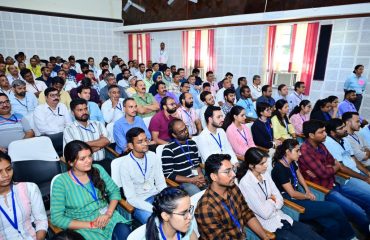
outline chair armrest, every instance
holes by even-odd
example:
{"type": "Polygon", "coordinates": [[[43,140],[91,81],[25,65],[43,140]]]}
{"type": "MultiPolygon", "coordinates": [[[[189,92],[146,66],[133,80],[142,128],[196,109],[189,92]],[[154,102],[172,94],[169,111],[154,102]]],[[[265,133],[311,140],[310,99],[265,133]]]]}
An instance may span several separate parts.
{"type": "Polygon", "coordinates": [[[168,178],[165,178],[166,182],[167,185],[171,187],[179,187],[179,184],[176,182],[168,178]]]}
{"type": "Polygon", "coordinates": [[[285,205],[291,208],[301,214],[303,214],[305,212],[305,208],[287,199],[284,199],[284,205],[285,205]]]}
{"type": "Polygon", "coordinates": [[[244,159],[245,161],[244,156],[236,155],[238,160],[240,161],[244,161],[244,159]]]}
{"type": "Polygon", "coordinates": [[[329,193],[330,191],[330,190],[322,186],[306,180],[307,185],[312,188],[321,192],[325,194],[325,195],[329,193]]]}
{"type": "Polygon", "coordinates": [[[120,157],[120,154],[115,151],[114,149],[109,146],[106,146],[105,149],[109,152],[116,158],[120,157]]]}
{"type": "Polygon", "coordinates": [[[262,151],[268,153],[269,151],[269,149],[259,146],[256,145],[257,148],[262,151]]]}
{"type": "Polygon", "coordinates": [[[49,218],[48,219],[48,225],[51,230],[54,234],[58,234],[59,232],[63,231],[61,228],[54,226],[51,222],[49,218]]]}
{"type": "Polygon", "coordinates": [[[203,169],[205,168],[205,164],[204,163],[200,163],[199,166],[202,170],[203,169]]]}
{"type": "Polygon", "coordinates": [[[348,175],[340,171],[339,170],[336,174],[336,175],[345,179],[346,180],[350,179],[351,177],[348,175]]]}
{"type": "Polygon", "coordinates": [[[134,207],[128,203],[125,199],[120,199],[122,200],[119,200],[118,204],[123,208],[129,213],[132,214],[134,211],[134,207]]]}

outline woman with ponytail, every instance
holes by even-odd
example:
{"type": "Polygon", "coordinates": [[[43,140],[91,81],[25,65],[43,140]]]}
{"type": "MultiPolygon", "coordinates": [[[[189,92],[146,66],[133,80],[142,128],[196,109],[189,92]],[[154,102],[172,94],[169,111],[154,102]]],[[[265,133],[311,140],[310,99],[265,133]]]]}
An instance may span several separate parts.
{"type": "Polygon", "coordinates": [[[275,110],[272,115],[271,121],[273,130],[274,138],[277,139],[284,140],[290,138],[295,138],[296,136],[293,125],[290,122],[288,118],[289,106],[287,101],[283,99],[281,99],[276,102],[275,106],[275,110]]]}
{"type": "Polygon", "coordinates": [[[150,240],[194,240],[198,239],[193,229],[194,228],[192,218],[193,220],[194,207],[190,203],[190,198],[187,192],[179,188],[167,187],[155,196],[153,204],[153,212],[146,225],[146,232],[145,239],[150,240]]]}
{"type": "Polygon", "coordinates": [[[300,222],[295,221],[289,216],[282,212],[281,208],[283,207],[284,203],[282,196],[268,173],[266,173],[267,167],[267,159],[269,156],[256,148],[249,148],[245,154],[245,159],[241,164],[236,175],[239,182],[239,187],[250,209],[254,212],[256,217],[264,228],[269,231],[275,233],[276,240],[290,239],[295,240],[301,239],[306,240],[319,240],[324,239],[311,230],[310,227],[300,222]]]}
{"type": "Polygon", "coordinates": [[[309,120],[309,114],[311,110],[311,104],[309,100],[302,100],[299,105],[295,107],[289,115],[290,121],[292,124],[297,135],[298,134],[302,134],[303,123],[309,120]]]}
{"type": "Polygon", "coordinates": [[[288,199],[304,207],[306,211],[302,214],[300,214],[300,221],[318,224],[323,230],[320,234],[326,239],[340,239],[345,240],[350,239],[355,235],[345,216],[340,206],[333,202],[323,201],[315,201],[315,197],[311,192],[306,183],[296,163],[300,155],[300,150],[298,142],[292,139],[286,139],[276,150],[273,159],[273,169],[271,173],[271,177],[282,194],[284,198],[288,199]]]}
{"type": "Polygon", "coordinates": [[[327,98],[331,104],[331,111],[330,109],[329,113],[332,118],[340,118],[339,112],[338,110],[339,100],[337,96],[332,95],[327,98]]]}
{"type": "Polygon", "coordinates": [[[67,163],[68,172],[62,174],[54,180],[51,195],[51,221],[54,225],[63,229],[72,229],[79,233],[86,239],[95,239],[99,240],[116,239],[126,239],[130,232],[130,227],[124,223],[129,222],[121,216],[115,209],[118,202],[121,198],[119,189],[106,172],[100,165],[92,164],[92,156],[93,152],[90,146],[79,140],[68,142],[64,149],[64,156],[67,163]]]}
{"type": "Polygon", "coordinates": [[[331,104],[328,98],[324,98],[326,99],[321,99],[317,100],[313,109],[310,115],[310,119],[313,119],[323,121],[323,122],[328,121],[333,118],[331,116],[329,113],[331,109],[331,104]]]}
{"type": "Polygon", "coordinates": [[[247,150],[251,147],[255,147],[254,143],[253,138],[249,129],[245,123],[246,117],[246,113],[244,108],[240,106],[234,106],[226,116],[224,123],[224,129],[226,132],[227,138],[235,153],[239,159],[244,159],[244,155],[247,150]]]}

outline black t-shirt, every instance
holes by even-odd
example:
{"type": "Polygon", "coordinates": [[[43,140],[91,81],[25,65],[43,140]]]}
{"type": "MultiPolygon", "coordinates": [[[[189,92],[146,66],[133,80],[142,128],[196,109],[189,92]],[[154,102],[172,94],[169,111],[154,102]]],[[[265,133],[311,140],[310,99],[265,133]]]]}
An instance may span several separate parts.
{"type": "MultiPolygon", "coordinates": [[[[289,167],[285,167],[281,162],[277,162],[273,168],[272,173],[271,171],[271,176],[275,184],[279,190],[281,192],[285,192],[285,190],[282,186],[282,185],[287,183],[290,182],[291,184],[295,189],[295,190],[299,190],[298,189],[294,187],[294,178],[291,172],[289,167]]],[[[297,171],[298,167],[295,162],[293,162],[293,166],[295,171],[297,171]]]]}

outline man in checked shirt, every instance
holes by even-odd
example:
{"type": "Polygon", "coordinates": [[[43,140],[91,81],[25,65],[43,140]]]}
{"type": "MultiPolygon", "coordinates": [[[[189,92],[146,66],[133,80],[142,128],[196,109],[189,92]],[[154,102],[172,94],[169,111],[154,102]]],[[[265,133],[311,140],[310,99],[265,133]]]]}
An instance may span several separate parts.
{"type": "Polygon", "coordinates": [[[253,230],[262,240],[273,239],[273,236],[268,236],[255,216],[248,206],[242,194],[239,189],[235,184],[235,176],[236,168],[230,163],[231,156],[227,154],[212,154],[207,159],[205,163],[205,173],[211,183],[209,187],[200,199],[196,208],[195,215],[200,235],[200,240],[219,240],[226,240],[230,239],[237,240],[242,240],[246,239],[245,227],[247,226],[253,230]]]}

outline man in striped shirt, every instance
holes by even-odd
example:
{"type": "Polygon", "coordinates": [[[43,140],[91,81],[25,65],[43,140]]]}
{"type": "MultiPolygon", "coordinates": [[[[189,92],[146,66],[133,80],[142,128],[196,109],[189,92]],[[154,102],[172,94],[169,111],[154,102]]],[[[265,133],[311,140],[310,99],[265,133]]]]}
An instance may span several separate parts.
{"type": "Polygon", "coordinates": [[[164,176],[179,183],[189,194],[191,196],[202,190],[206,185],[205,178],[199,165],[201,161],[196,143],[191,139],[189,139],[189,132],[184,122],[179,119],[175,119],[170,122],[168,128],[169,134],[174,140],[165,146],[162,153],[162,164],[164,176]]]}
{"type": "Polygon", "coordinates": [[[110,174],[111,170],[110,165],[111,161],[108,159],[106,159],[105,149],[103,148],[111,143],[111,138],[108,132],[105,127],[101,122],[97,121],[89,121],[89,114],[87,105],[87,101],[84,99],[75,99],[70,103],[71,110],[76,120],[71,124],[65,128],[63,136],[63,148],[69,142],[76,140],[80,140],[85,142],[92,148],[93,152],[93,159],[94,163],[100,164],[110,174]]]}

